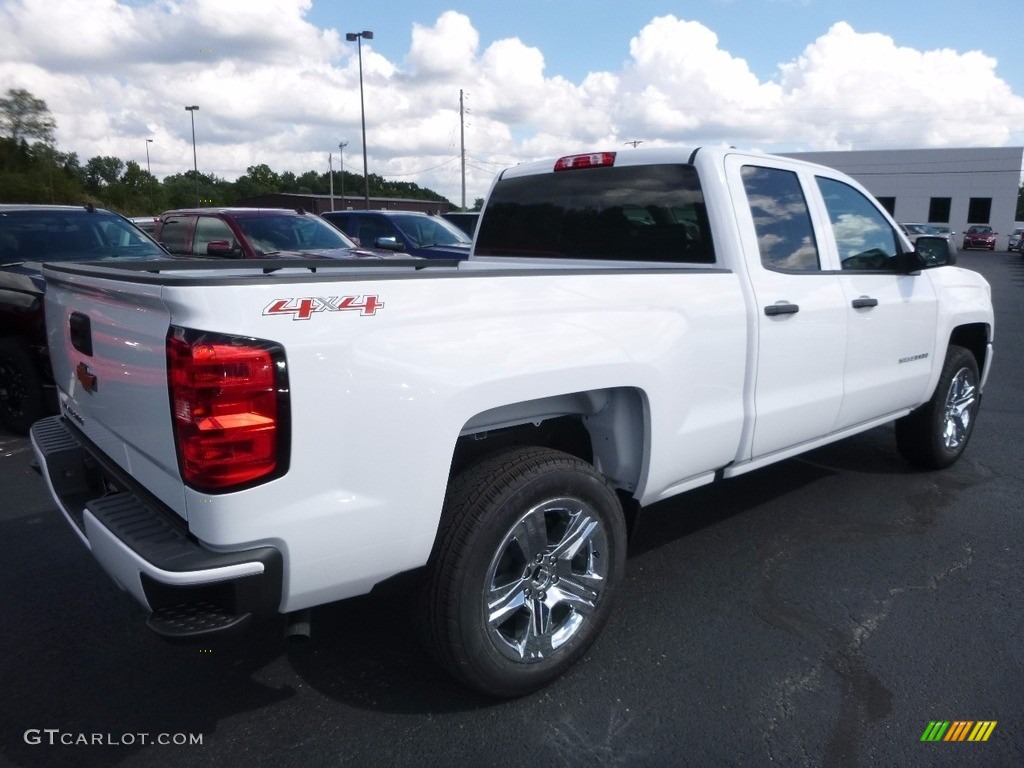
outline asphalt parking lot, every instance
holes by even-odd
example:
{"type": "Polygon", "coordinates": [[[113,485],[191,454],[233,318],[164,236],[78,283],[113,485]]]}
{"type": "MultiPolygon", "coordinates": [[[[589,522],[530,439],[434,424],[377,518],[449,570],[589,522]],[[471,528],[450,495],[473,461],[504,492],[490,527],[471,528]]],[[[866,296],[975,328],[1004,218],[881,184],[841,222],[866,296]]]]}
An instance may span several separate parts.
{"type": "Polygon", "coordinates": [[[992,282],[997,321],[995,364],[972,441],[962,461],[946,472],[914,472],[896,454],[888,427],[650,508],[631,546],[626,583],[610,625],[585,659],[549,688],[520,700],[495,703],[466,692],[433,667],[414,642],[403,598],[354,600],[315,611],[312,640],[300,646],[284,645],[282,626],[273,622],[231,642],[200,647],[167,645],[145,630],[141,610],[113,586],[61,519],[31,468],[28,441],[0,431],[0,603],[4,620],[0,647],[0,765],[31,766],[556,766],[1024,766],[1024,563],[1024,401],[1024,259],[1017,253],[968,252],[959,263],[982,272],[992,282]],[[996,722],[986,742],[922,742],[922,736],[933,721],[996,722]]]}

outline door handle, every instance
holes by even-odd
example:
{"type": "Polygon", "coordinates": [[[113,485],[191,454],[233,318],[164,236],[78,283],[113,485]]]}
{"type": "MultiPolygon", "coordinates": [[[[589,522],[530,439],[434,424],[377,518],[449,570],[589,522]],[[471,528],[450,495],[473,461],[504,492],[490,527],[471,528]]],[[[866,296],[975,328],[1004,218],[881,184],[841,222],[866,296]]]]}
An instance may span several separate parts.
{"type": "Polygon", "coordinates": [[[876,307],[878,304],[878,300],[867,296],[862,296],[852,301],[852,307],[856,309],[876,307]]]}
{"type": "Polygon", "coordinates": [[[774,316],[799,313],[799,305],[783,302],[782,302],[771,305],[764,306],[764,313],[768,316],[774,316]]]}

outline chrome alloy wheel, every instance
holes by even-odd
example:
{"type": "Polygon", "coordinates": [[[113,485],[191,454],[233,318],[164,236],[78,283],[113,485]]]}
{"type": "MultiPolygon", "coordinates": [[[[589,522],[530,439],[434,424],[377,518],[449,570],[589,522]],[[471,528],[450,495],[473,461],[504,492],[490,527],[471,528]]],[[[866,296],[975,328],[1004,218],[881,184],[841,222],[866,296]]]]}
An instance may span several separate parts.
{"type": "Polygon", "coordinates": [[[969,370],[965,367],[959,369],[951,381],[945,403],[945,416],[942,440],[946,449],[952,451],[957,450],[969,435],[976,401],[976,387],[969,370]]]}
{"type": "Polygon", "coordinates": [[[540,662],[573,638],[596,608],[607,576],[607,536],[599,516],[579,499],[554,498],[532,508],[515,523],[502,540],[487,570],[484,608],[490,641],[502,655],[515,662],[540,662]]]}

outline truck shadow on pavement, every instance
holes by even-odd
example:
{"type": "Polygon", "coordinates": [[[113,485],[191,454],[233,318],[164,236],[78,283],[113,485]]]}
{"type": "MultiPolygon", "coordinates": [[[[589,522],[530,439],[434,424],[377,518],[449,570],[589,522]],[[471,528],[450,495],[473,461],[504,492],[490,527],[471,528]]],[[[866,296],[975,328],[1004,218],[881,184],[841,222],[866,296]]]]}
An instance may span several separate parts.
{"type": "Polygon", "coordinates": [[[4,682],[0,705],[0,756],[16,765],[74,766],[115,764],[150,747],[158,734],[202,734],[211,739],[222,720],[282,702],[296,695],[294,687],[261,680],[260,671],[281,655],[281,626],[258,627],[246,636],[225,643],[184,646],[168,645],[144,628],[144,612],[125,594],[120,592],[77,540],[56,509],[47,509],[0,522],[0,540],[5,566],[0,572],[0,594],[4,594],[4,630],[0,639],[0,677],[4,682]]]}

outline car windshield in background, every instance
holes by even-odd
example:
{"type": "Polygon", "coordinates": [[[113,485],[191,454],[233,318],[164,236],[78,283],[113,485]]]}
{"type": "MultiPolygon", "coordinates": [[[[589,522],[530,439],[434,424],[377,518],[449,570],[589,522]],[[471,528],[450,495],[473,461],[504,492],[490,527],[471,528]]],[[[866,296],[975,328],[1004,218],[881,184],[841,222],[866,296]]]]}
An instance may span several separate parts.
{"type": "Polygon", "coordinates": [[[40,210],[0,212],[0,264],[108,259],[143,259],[167,257],[167,253],[129,221],[113,214],[97,211],[83,210],[59,211],[40,210]]]}
{"type": "Polygon", "coordinates": [[[345,236],[341,231],[324,221],[312,216],[284,215],[260,215],[258,216],[238,216],[236,220],[256,251],[263,254],[268,254],[284,251],[309,251],[356,248],[355,243],[345,236]]]}
{"type": "Polygon", "coordinates": [[[389,220],[402,231],[416,247],[425,247],[433,245],[469,245],[472,241],[464,232],[448,222],[437,217],[394,215],[389,220]]]}
{"type": "Polygon", "coordinates": [[[925,224],[905,224],[904,227],[907,233],[913,235],[928,235],[939,236],[943,234],[938,227],[925,224]]]}

